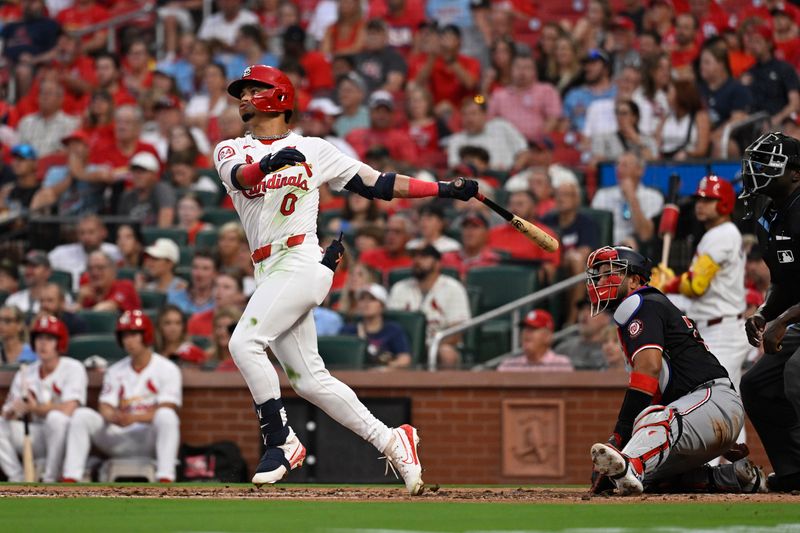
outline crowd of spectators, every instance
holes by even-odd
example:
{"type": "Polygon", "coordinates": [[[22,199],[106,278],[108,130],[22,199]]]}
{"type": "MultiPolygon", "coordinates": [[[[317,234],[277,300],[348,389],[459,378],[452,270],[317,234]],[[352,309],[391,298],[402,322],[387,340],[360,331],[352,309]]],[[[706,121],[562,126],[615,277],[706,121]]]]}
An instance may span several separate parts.
{"type": "MultiPolygon", "coordinates": [[[[73,336],[87,330],[78,310],[111,311],[145,308],[157,314],[159,350],[186,364],[232,369],[226,341],[255,285],[245,236],[208,158],[218,141],[242,135],[246,129],[225,87],[251,63],[278,66],[293,80],[298,94],[292,129],[323,138],[381,171],[397,170],[431,181],[467,176],[478,180],[482,193],[560,237],[562,249],[554,254],[541,251],[476,200],[459,206],[426,199],[375,202],[321,189],[319,231],[323,240],[344,232],[349,253],[335,276],[331,297],[315,315],[320,331],[358,335],[368,341],[370,366],[401,367],[415,365],[398,325],[382,319],[381,310],[420,311],[427,317],[426,338],[470,318],[480,307],[471,298],[470,271],[507,264],[535,269],[538,288],[582,271],[588,251],[602,244],[625,243],[638,248],[652,244],[664,197],[641,183],[648,161],[704,159],[740,153],[742,139],[722,137],[726,126],[758,111],[769,114],[769,127],[796,134],[800,129],[800,8],[780,0],[595,0],[565,4],[508,0],[217,0],[206,17],[204,0],[13,0],[0,3],[0,221],[6,238],[24,243],[20,254],[6,253],[0,265],[0,291],[8,297],[0,313],[0,361],[13,362],[27,356],[21,324],[45,309],[63,318],[73,336]],[[602,233],[587,207],[613,213],[612,243],[602,233]],[[609,160],[615,168],[615,185],[596,190],[598,165],[609,160]],[[44,241],[29,226],[43,215],[58,217],[44,241]],[[68,283],[51,283],[55,271],[69,272],[68,283]]],[[[616,367],[620,357],[604,343],[608,324],[588,319],[580,304],[585,294],[579,286],[548,314],[540,309],[520,323],[525,356],[504,366],[515,370],[549,361],[559,369],[616,367]],[[581,340],[553,352],[547,332],[569,323],[579,324],[581,340]]],[[[473,360],[465,336],[453,335],[440,345],[439,364],[455,368],[473,360]]],[[[760,283],[754,266],[750,282],[760,283]]]]}

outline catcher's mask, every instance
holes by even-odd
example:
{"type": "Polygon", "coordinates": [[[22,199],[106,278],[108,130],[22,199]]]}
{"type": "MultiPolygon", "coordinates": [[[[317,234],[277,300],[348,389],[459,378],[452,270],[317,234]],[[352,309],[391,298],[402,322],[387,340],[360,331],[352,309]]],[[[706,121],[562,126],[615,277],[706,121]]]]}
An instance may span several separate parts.
{"type": "Polygon", "coordinates": [[[652,265],[651,261],[632,249],[624,246],[608,247],[598,249],[591,253],[587,261],[587,290],[591,307],[591,315],[596,316],[608,308],[614,309],[619,302],[619,290],[625,279],[630,274],[636,274],[642,276],[645,282],[649,281],[652,265]]]}

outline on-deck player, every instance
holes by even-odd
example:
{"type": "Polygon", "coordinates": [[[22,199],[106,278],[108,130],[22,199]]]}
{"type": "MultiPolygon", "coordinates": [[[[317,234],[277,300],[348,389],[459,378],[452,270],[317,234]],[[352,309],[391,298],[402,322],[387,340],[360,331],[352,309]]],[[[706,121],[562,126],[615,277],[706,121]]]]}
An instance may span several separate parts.
{"type": "Polygon", "coordinates": [[[74,482],[82,479],[91,444],[113,457],[138,456],[156,456],[156,476],[160,482],[171,482],[175,480],[177,458],[180,439],[179,420],[176,410],[182,404],[182,376],[178,367],[168,359],[152,351],[154,329],[149,317],[140,310],[124,312],[117,320],[116,331],[118,342],[129,355],[108,368],[104,376],[102,388],[98,401],[99,412],[87,407],[79,408],[74,414],[68,431],[63,473],[64,481],[74,482]]]}
{"type": "Polygon", "coordinates": [[[372,415],[349,387],[329,375],[318,352],[312,309],[322,302],[329,290],[342,247],[336,240],[323,255],[316,238],[319,197],[318,188],[325,183],[335,190],[346,189],[370,199],[412,198],[437,196],[467,201],[477,193],[477,182],[468,180],[464,188],[457,190],[449,183],[431,183],[392,173],[383,174],[347,156],[322,139],[298,135],[288,128],[296,95],[289,78],[278,69],[255,64],[244,71],[242,78],[231,83],[227,92],[240,100],[239,113],[251,131],[246,136],[220,142],[214,150],[214,164],[242,221],[252,253],[257,286],[230,340],[230,351],[253,396],[266,450],[251,481],[256,485],[276,482],[303,462],[305,449],[289,425],[281,400],[278,377],[266,354],[268,347],[276,355],[296,392],[379,449],[402,477],[410,494],[419,494],[423,490],[416,429],[406,424],[392,430],[372,415]]]}
{"type": "Polygon", "coordinates": [[[67,432],[71,417],[78,407],[86,404],[88,378],[84,365],[77,360],[60,356],[66,353],[69,339],[68,331],[64,323],[52,316],[43,315],[36,319],[30,330],[31,342],[40,360],[16,372],[2,411],[0,422],[0,466],[10,482],[23,481],[23,469],[18,456],[23,450],[24,423],[14,419],[27,413],[31,413],[30,433],[33,445],[34,458],[45,458],[45,467],[42,478],[43,482],[56,482],[60,480],[67,432]]]}
{"type": "MultiPolygon", "coordinates": [[[[670,270],[660,265],[654,269],[654,277],[660,278],[659,283],[650,284],[666,293],[678,292],[692,300],[688,316],[695,321],[698,330],[709,349],[727,371],[734,385],[738,391],[742,373],[742,366],[750,349],[744,329],[744,312],[746,307],[744,283],[745,258],[742,249],[742,235],[730,218],[736,203],[735,191],[729,182],[715,175],[710,175],[701,180],[696,191],[695,216],[705,226],[706,231],[698,244],[689,270],[678,277],[670,270]]],[[[744,429],[738,440],[744,442],[744,429]]]]}
{"type": "Polygon", "coordinates": [[[607,444],[599,443],[592,446],[591,453],[595,471],[611,479],[620,494],[636,494],[677,480],[678,484],[699,478],[708,485],[707,490],[764,491],[764,478],[746,457],[736,464],[714,467],[710,472],[703,468],[706,462],[728,451],[739,433],[744,421],[744,410],[739,396],[725,370],[708,350],[692,320],[683,315],[660,291],[647,285],[652,269],[652,262],[630,248],[618,246],[596,249],[587,260],[587,287],[593,315],[611,309],[630,373],[630,380],[614,431],[607,444]]]}

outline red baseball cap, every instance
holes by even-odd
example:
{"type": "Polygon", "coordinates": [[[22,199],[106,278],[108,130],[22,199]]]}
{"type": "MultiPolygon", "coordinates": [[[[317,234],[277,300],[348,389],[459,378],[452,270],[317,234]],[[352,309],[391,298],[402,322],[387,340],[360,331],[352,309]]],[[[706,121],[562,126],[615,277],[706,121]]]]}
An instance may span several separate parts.
{"type": "Polygon", "coordinates": [[[635,25],[632,19],[626,16],[616,16],[613,20],[612,25],[612,29],[620,29],[628,31],[635,31],[635,25]]]}
{"type": "Polygon", "coordinates": [[[520,327],[528,327],[536,329],[543,328],[549,329],[550,331],[554,331],[554,321],[552,315],[546,310],[537,309],[528,312],[524,318],[520,323],[520,327]]]}
{"type": "Polygon", "coordinates": [[[752,26],[752,30],[755,34],[759,35],[763,38],[769,43],[774,43],[773,31],[771,27],[767,24],[762,23],[760,24],[756,24],[752,26]]]}
{"type": "Polygon", "coordinates": [[[746,305],[758,307],[763,304],[764,300],[762,294],[758,291],[749,287],[746,291],[746,305]]]}
{"type": "Polygon", "coordinates": [[[82,130],[75,130],[61,139],[62,144],[65,145],[74,140],[80,141],[87,145],[91,144],[90,143],[90,137],[88,133],[82,130]]]}

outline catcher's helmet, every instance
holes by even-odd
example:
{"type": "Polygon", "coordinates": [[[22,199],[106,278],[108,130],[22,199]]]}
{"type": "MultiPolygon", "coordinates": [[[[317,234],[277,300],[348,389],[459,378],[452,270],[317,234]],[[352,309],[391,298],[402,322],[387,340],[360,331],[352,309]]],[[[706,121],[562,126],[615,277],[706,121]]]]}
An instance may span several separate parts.
{"type": "Polygon", "coordinates": [[[618,296],[619,288],[628,274],[635,274],[640,276],[649,283],[652,267],[652,261],[630,248],[623,246],[605,247],[598,249],[591,253],[587,260],[587,291],[590,299],[592,316],[599,314],[610,305],[615,306],[618,296]],[[602,269],[602,265],[608,265],[608,269],[602,269]]]}
{"type": "Polygon", "coordinates": [[[121,334],[124,332],[142,332],[145,345],[152,345],[154,338],[154,330],[153,325],[149,317],[142,310],[133,310],[131,311],[126,311],[118,318],[116,326],[116,331],[118,342],[122,345],[121,334]]]}
{"type": "Polygon", "coordinates": [[[255,84],[264,86],[265,90],[259,91],[252,99],[253,106],[261,112],[281,112],[293,110],[295,101],[295,91],[291,81],[282,71],[276,68],[264,65],[253,65],[246,68],[241,78],[230,83],[227,90],[231,96],[240,99],[242,91],[247,84],[255,84]]]}
{"type": "Polygon", "coordinates": [[[769,185],[772,179],[784,176],[788,168],[800,169],[800,141],[794,138],[779,132],[773,132],[764,134],[746,148],[742,161],[743,190],[739,197],[745,199],[769,185]]]}
{"type": "Polygon", "coordinates": [[[57,340],[57,350],[59,354],[67,354],[69,339],[69,334],[65,324],[60,320],[54,316],[46,315],[36,319],[30,330],[30,338],[31,344],[35,347],[35,340],[38,335],[45,334],[54,336],[57,340]]]}
{"type": "Polygon", "coordinates": [[[715,175],[710,175],[702,178],[694,195],[698,197],[718,200],[716,207],[717,212],[721,215],[728,215],[732,213],[735,206],[736,196],[733,187],[730,182],[715,175]]]}

